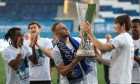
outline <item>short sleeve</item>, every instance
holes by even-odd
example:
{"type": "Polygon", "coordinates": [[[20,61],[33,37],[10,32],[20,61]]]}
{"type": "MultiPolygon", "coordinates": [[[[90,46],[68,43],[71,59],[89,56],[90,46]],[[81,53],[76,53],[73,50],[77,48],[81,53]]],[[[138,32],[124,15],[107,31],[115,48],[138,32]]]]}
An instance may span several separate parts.
{"type": "Polygon", "coordinates": [[[15,59],[10,52],[6,49],[2,51],[2,55],[3,59],[9,63],[11,60],[15,59]]]}
{"type": "Polygon", "coordinates": [[[60,52],[58,51],[60,50],[53,49],[52,53],[52,57],[54,61],[56,66],[57,66],[63,62],[63,60],[60,52]]]}
{"type": "Polygon", "coordinates": [[[47,38],[45,41],[45,49],[52,49],[53,47],[51,40],[47,38]]]}
{"type": "Polygon", "coordinates": [[[116,36],[111,42],[115,48],[119,48],[117,47],[123,46],[124,42],[123,44],[124,39],[120,36],[116,36]]]}

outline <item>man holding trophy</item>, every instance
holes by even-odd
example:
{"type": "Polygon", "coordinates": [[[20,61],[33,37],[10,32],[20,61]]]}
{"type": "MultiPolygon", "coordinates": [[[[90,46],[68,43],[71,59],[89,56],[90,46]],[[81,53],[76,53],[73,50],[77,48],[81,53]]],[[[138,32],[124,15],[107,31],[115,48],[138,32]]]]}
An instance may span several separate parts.
{"type": "Polygon", "coordinates": [[[60,23],[61,22],[57,22],[53,24],[52,29],[51,29],[54,34],[58,37],[57,44],[53,49],[53,51],[52,56],[54,60],[57,67],[57,68],[62,76],[61,80],[61,84],[71,84],[69,83],[74,84],[95,84],[94,81],[91,83],[88,82],[91,81],[87,78],[89,78],[87,74],[93,74],[93,71],[91,65],[90,65],[88,60],[84,57],[86,56],[76,56],[76,53],[75,53],[78,49],[79,48],[79,44],[78,40],[74,39],[70,37],[68,36],[70,36],[70,32],[69,31],[64,24],[60,23]]]}
{"type": "MultiPolygon", "coordinates": [[[[91,67],[89,60],[91,61],[92,60],[91,58],[93,57],[90,57],[95,55],[90,44],[89,37],[88,39],[83,35],[87,34],[82,31],[83,34],[81,44],[80,44],[79,40],[70,37],[70,33],[68,29],[67,29],[65,25],[59,22],[55,22],[57,23],[54,23],[51,30],[52,30],[53,34],[55,34],[58,38],[57,42],[57,46],[54,47],[53,50],[52,56],[54,60],[57,67],[57,68],[62,76],[61,80],[61,84],[98,84],[97,82],[95,83],[89,74],[94,74],[93,69],[93,67],[91,67]],[[79,47],[80,45],[80,49],[79,47]]],[[[88,8],[95,10],[95,4],[91,4],[88,6],[89,4],[81,4],[83,5],[81,6],[86,5],[86,7],[84,11],[88,10],[88,12],[89,12],[88,8]]],[[[77,7],[79,7],[80,4],[77,3],[77,7]]],[[[94,12],[93,10],[92,15],[94,12]]],[[[89,13],[90,15],[91,13],[91,12],[89,13]]],[[[90,20],[91,22],[91,19],[90,20]]]]}
{"type": "Polygon", "coordinates": [[[115,23],[114,27],[116,35],[117,34],[119,35],[115,37],[111,42],[107,42],[106,44],[102,44],[101,42],[97,40],[93,33],[93,27],[91,27],[90,23],[87,21],[83,23],[83,28],[86,32],[90,38],[91,40],[98,49],[102,52],[109,51],[107,50],[112,50],[111,57],[111,59],[110,60],[106,60],[98,56],[95,56],[95,59],[109,66],[110,66],[110,84],[131,84],[131,74],[133,62],[134,56],[134,46],[133,41],[131,37],[128,32],[129,32],[131,24],[131,20],[129,16],[127,15],[122,15],[120,16],[119,16],[115,19],[114,23],[115,23]]]}

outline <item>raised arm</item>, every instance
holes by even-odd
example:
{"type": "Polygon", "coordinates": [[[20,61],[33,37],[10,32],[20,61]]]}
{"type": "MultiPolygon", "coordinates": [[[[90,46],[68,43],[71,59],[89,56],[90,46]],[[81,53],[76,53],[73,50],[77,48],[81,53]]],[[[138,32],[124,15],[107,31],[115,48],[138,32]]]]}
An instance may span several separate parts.
{"type": "MultiPolygon", "coordinates": [[[[32,33],[31,37],[31,41],[29,45],[32,49],[34,45],[35,46],[36,45],[44,54],[50,58],[52,58],[52,49],[46,49],[39,45],[38,41],[37,43],[37,39],[38,33],[37,35],[33,35],[32,33]]],[[[34,51],[33,48],[32,51],[34,51]]],[[[45,40],[44,42],[46,42],[45,40]]]]}
{"type": "Polygon", "coordinates": [[[11,66],[14,70],[18,70],[18,69],[20,65],[23,51],[22,44],[21,43],[22,39],[23,38],[19,37],[17,42],[18,52],[16,58],[12,60],[8,63],[10,67],[11,66]]]}
{"type": "Polygon", "coordinates": [[[36,44],[37,46],[47,57],[52,58],[52,49],[46,49],[42,47],[37,43],[36,44]]]}
{"type": "MultiPolygon", "coordinates": [[[[37,43],[37,35],[35,35],[33,36],[32,34],[31,39],[31,43],[28,45],[31,47],[32,51],[32,55],[30,57],[29,55],[29,60],[34,64],[36,64],[34,65],[38,64],[38,60],[35,48],[35,44],[37,43]]],[[[28,49],[27,51],[29,51],[28,49]]]]}
{"type": "Polygon", "coordinates": [[[16,58],[12,60],[7,64],[13,68],[11,69],[18,70],[19,66],[21,62],[22,54],[21,53],[17,54],[16,58]]]}
{"type": "Polygon", "coordinates": [[[109,42],[105,44],[101,43],[100,41],[96,39],[95,34],[94,36],[93,31],[94,27],[91,27],[88,21],[83,23],[83,28],[81,29],[84,29],[89,37],[90,37],[91,40],[98,49],[102,52],[103,52],[114,49],[116,48],[111,44],[113,43],[109,42]]]}
{"type": "Polygon", "coordinates": [[[29,56],[29,60],[34,64],[37,65],[38,64],[38,60],[37,55],[35,50],[35,46],[33,46],[32,49],[32,54],[33,55],[29,56]]]}

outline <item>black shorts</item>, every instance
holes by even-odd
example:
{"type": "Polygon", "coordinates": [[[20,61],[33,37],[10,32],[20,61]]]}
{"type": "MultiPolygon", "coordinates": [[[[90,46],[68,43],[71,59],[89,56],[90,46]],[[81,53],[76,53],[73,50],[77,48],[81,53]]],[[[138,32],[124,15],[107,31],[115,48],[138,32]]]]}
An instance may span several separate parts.
{"type": "Polygon", "coordinates": [[[51,84],[51,81],[30,81],[30,84],[51,84]]]}
{"type": "Polygon", "coordinates": [[[50,67],[54,67],[55,65],[54,60],[52,59],[50,59],[50,67]]]}

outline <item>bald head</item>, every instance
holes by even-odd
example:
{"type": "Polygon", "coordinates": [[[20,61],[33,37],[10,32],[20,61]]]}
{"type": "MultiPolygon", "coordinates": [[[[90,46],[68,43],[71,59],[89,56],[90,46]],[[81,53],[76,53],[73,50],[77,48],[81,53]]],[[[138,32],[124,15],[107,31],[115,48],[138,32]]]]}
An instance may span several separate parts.
{"type": "Polygon", "coordinates": [[[25,35],[25,40],[26,40],[30,39],[30,35],[31,34],[27,33],[25,35]]]}
{"type": "Polygon", "coordinates": [[[105,38],[107,39],[107,42],[109,42],[111,38],[111,35],[110,34],[106,34],[105,38]]]}

